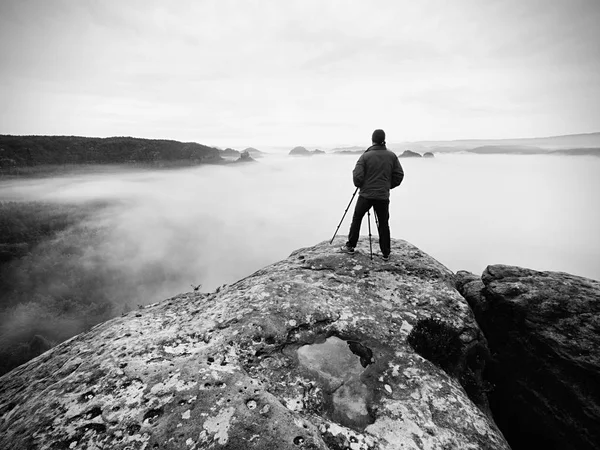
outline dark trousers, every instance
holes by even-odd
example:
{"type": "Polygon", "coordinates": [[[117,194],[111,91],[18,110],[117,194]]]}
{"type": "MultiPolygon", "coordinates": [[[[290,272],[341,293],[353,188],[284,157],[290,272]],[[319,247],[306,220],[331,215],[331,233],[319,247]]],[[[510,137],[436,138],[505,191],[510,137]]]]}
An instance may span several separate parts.
{"type": "Polygon", "coordinates": [[[390,240],[389,217],[389,200],[369,199],[359,196],[356,204],[348,238],[347,246],[352,248],[356,247],[359,237],[362,220],[364,216],[371,207],[373,207],[378,220],[378,229],[380,249],[383,255],[386,256],[390,254],[390,240]]]}

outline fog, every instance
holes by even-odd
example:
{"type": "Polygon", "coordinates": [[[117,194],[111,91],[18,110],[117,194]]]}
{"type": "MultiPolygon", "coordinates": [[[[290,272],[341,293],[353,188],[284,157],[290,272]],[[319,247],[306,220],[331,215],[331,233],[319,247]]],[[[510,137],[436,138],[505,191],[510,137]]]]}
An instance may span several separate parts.
{"type": "MultiPolygon", "coordinates": [[[[211,291],[223,284],[231,283],[289,255],[294,249],[312,245],[331,238],[354,191],[351,175],[357,156],[324,155],[309,157],[270,155],[253,164],[197,167],[177,170],[143,171],[118,170],[96,174],[7,181],[0,184],[0,200],[60,202],[64,203],[106,201],[110,206],[98,209],[85,225],[103,230],[102,240],[91,244],[78,264],[88,265],[96,271],[99,263],[126,275],[132,304],[147,304],[191,289],[202,283],[201,291],[211,291]]],[[[432,159],[400,159],[405,171],[404,183],[391,192],[390,223],[392,237],[408,240],[454,271],[464,269],[480,274],[488,264],[504,263],[542,270],[555,270],[600,279],[600,158],[591,157],[474,155],[437,155],[432,159]]],[[[353,205],[338,233],[346,235],[349,227],[353,205]]],[[[361,232],[368,238],[365,218],[361,232]]],[[[99,289],[120,289],[116,284],[99,289]]]]}

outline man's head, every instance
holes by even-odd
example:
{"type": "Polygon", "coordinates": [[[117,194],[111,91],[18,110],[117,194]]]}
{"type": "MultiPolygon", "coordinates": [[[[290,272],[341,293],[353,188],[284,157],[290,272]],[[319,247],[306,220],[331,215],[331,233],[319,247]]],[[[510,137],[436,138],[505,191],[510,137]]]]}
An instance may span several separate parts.
{"type": "Polygon", "coordinates": [[[372,142],[375,144],[385,144],[385,132],[381,129],[377,129],[373,132],[372,137],[372,142]]]}

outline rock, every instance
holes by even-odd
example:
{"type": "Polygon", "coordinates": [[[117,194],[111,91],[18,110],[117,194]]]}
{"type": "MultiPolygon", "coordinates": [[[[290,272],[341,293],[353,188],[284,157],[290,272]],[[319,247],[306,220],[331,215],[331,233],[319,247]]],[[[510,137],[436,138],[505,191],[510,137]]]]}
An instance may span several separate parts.
{"type": "Polygon", "coordinates": [[[289,153],[289,155],[300,155],[304,156],[312,154],[306,149],[307,148],[301,146],[296,146],[298,147],[294,147],[289,153]]]}
{"type": "Polygon", "coordinates": [[[423,157],[429,158],[433,158],[434,156],[435,155],[431,152],[427,152],[423,154],[423,157]]]}
{"type": "Polygon", "coordinates": [[[489,366],[490,380],[496,385],[490,396],[491,408],[498,423],[514,450],[530,448],[596,450],[600,442],[600,320],[600,282],[564,273],[542,272],[512,266],[494,265],[487,267],[481,278],[465,272],[456,273],[457,287],[471,305],[494,354],[494,364],[489,366]]]}
{"type": "Polygon", "coordinates": [[[400,158],[413,157],[421,157],[421,154],[409,150],[405,150],[401,155],[399,155],[400,158]]]}
{"type": "Polygon", "coordinates": [[[249,152],[247,151],[243,151],[242,153],[241,151],[240,157],[234,162],[256,162],[256,160],[251,157],[249,152]]]}
{"type": "Polygon", "coordinates": [[[293,252],[290,256],[210,295],[192,291],[111,320],[58,346],[0,378],[0,448],[141,449],[354,449],[509,449],[502,435],[486,414],[486,403],[477,387],[486,343],[464,298],[455,290],[453,274],[438,262],[405,241],[392,240],[392,260],[370,259],[368,239],[362,238],[353,257],[336,250],[346,240],[339,236],[332,246],[327,242],[293,252]]]}

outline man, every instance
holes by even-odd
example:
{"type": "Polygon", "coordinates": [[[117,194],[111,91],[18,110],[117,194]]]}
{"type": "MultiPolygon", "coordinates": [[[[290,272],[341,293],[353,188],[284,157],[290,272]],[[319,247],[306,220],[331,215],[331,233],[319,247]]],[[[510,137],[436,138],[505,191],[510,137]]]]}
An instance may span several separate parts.
{"type": "Polygon", "coordinates": [[[389,261],[391,248],[389,222],[389,202],[390,190],[400,185],[404,177],[404,172],[396,154],[386,148],[385,141],[385,131],[378,129],[372,133],[372,145],[360,157],[353,171],[353,184],[361,190],[356,204],[347,242],[341,249],[345,253],[353,254],[358,241],[362,219],[369,209],[373,207],[378,220],[378,230],[380,247],[384,261],[389,261]]]}

